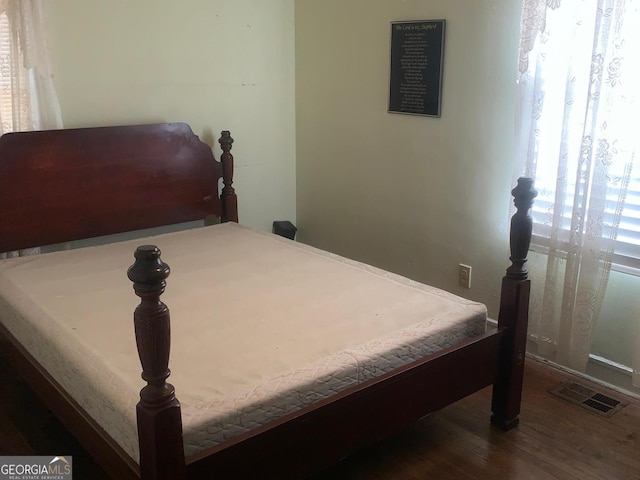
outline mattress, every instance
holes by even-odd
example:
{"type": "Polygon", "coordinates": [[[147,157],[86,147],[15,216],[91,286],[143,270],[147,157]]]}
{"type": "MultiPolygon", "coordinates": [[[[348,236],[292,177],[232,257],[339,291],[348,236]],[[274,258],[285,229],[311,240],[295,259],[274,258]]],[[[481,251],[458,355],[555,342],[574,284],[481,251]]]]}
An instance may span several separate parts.
{"type": "Polygon", "coordinates": [[[137,245],[156,244],[172,269],[163,298],[172,316],[171,378],[182,407],[185,453],[191,455],[339,392],[485,331],[486,307],[429,286],[283,238],[229,223],[130,241],[0,261],[0,321],[83,408],[135,459],[139,457],[134,409],[143,383],[134,337],[132,314],[138,301],[125,274],[137,245]]]}

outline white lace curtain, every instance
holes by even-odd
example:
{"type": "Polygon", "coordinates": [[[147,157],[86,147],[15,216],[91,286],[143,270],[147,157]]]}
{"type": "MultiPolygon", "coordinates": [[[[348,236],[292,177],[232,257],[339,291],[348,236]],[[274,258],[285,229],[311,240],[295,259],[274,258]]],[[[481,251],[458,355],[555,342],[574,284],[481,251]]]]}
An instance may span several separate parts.
{"type": "MultiPolygon", "coordinates": [[[[43,18],[43,5],[41,0],[0,0],[0,134],[16,131],[62,128],[62,122],[60,109],[53,83],[43,18]]],[[[9,254],[0,253],[0,258],[22,254],[34,253],[36,251],[22,251],[9,254]]]]}
{"type": "Polygon", "coordinates": [[[521,158],[526,159],[525,175],[534,177],[540,194],[536,202],[538,210],[534,228],[535,242],[547,249],[545,278],[533,287],[543,287],[533,292],[529,334],[538,345],[538,353],[559,363],[580,371],[585,369],[591,345],[592,332],[601,307],[609,276],[621,216],[640,132],[637,128],[638,106],[636,89],[640,88],[638,49],[640,45],[639,2],[632,0],[524,0],[522,14],[519,75],[521,158]]]}
{"type": "Polygon", "coordinates": [[[43,2],[39,0],[0,0],[0,133],[29,130],[58,128],[62,127],[61,113],[53,83],[43,16],[43,2]]]}

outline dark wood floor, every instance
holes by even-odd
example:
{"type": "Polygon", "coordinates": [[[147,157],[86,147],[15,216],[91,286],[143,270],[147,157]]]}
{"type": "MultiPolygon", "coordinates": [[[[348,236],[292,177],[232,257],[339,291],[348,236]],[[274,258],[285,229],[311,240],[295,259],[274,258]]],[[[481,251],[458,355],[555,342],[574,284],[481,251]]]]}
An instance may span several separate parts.
{"type": "MultiPolygon", "coordinates": [[[[605,418],[550,395],[547,390],[572,377],[540,362],[528,361],[526,370],[523,409],[520,426],[511,432],[503,433],[489,426],[490,390],[486,389],[421,421],[410,429],[357,455],[346,460],[317,476],[314,480],[358,479],[375,480],[452,480],[487,479],[510,480],[546,479],[569,480],[640,480],[640,401],[634,400],[611,418],[605,418]]],[[[31,392],[0,357],[0,455],[18,454],[73,455],[75,480],[101,480],[107,477],[31,392]]]]}

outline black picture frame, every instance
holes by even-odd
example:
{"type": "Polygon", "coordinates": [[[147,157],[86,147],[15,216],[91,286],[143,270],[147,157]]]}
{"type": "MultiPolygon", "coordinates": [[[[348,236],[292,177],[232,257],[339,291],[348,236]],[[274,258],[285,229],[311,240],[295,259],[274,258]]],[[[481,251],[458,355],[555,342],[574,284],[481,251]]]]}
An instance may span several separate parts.
{"type": "Polygon", "coordinates": [[[441,117],[441,106],[445,29],[445,20],[391,21],[390,75],[388,112],[413,115],[441,117]]]}

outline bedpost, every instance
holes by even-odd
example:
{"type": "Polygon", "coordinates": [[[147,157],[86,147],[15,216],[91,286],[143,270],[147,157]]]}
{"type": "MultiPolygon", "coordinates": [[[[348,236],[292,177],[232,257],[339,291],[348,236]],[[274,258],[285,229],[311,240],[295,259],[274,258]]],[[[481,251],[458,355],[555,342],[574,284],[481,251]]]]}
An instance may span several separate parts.
{"type": "Polygon", "coordinates": [[[511,192],[514,197],[514,203],[517,210],[511,220],[510,244],[512,264],[507,270],[502,283],[498,328],[503,331],[498,363],[498,371],[493,391],[491,423],[506,431],[517,426],[520,409],[527,335],[530,282],[527,270],[525,266],[532,233],[532,220],[529,213],[537,193],[533,186],[533,179],[524,177],[518,179],[518,184],[511,192]]]}
{"type": "Polygon", "coordinates": [[[233,186],[234,160],[233,156],[230,152],[234,141],[229,131],[222,131],[219,143],[223,152],[221,156],[221,160],[223,173],[223,188],[221,194],[222,208],[223,212],[221,220],[223,222],[232,221],[238,223],[237,197],[233,186]]]}
{"type": "Polygon", "coordinates": [[[140,451],[140,470],[142,480],[184,480],[186,476],[180,405],[175,395],[174,387],[165,381],[171,373],[168,367],[170,346],[170,317],[168,307],[160,301],[160,296],[164,291],[170,269],[160,258],[160,249],[151,245],[137,247],[135,254],[135,263],[128,270],[128,277],[133,283],[135,293],[141,298],[141,302],[136,309],[134,315],[136,342],[143,370],[142,377],[148,384],[140,391],[140,401],[137,406],[137,420],[140,451]]]}

